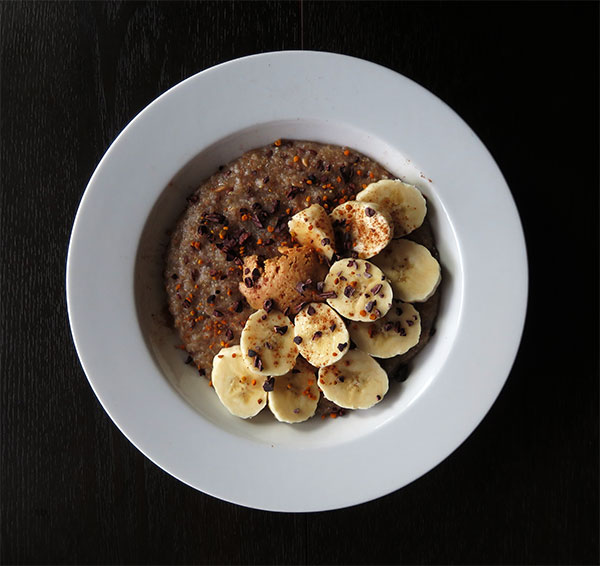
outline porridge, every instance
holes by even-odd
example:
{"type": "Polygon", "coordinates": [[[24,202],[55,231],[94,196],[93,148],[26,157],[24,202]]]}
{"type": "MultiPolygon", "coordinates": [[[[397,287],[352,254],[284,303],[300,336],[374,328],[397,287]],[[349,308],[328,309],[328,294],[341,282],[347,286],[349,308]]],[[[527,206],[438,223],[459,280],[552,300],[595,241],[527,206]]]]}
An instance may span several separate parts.
{"type": "Polygon", "coordinates": [[[226,407],[234,414],[248,419],[268,405],[280,422],[300,422],[316,414],[342,415],[345,409],[367,408],[380,401],[388,390],[388,376],[400,381],[407,377],[407,363],[425,346],[434,330],[439,301],[440,268],[432,232],[426,214],[426,202],[419,190],[396,179],[379,164],[349,148],[304,141],[278,140],[271,145],[252,150],[217,171],[188,198],[188,204],[171,237],[165,265],[165,281],[170,313],[191,363],[207,378],[226,407]]]}

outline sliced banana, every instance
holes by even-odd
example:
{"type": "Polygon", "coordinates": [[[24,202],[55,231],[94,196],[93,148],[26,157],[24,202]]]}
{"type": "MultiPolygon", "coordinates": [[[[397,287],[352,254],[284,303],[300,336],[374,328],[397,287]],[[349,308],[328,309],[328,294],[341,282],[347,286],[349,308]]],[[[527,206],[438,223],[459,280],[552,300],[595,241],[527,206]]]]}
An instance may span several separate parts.
{"type": "Polygon", "coordinates": [[[421,331],[421,321],[419,313],[411,304],[395,300],[393,306],[384,317],[374,322],[367,323],[359,322],[349,322],[350,335],[353,341],[359,349],[366,352],[372,356],[382,358],[390,358],[394,356],[404,354],[419,342],[421,331]]]}
{"type": "Polygon", "coordinates": [[[294,329],[291,320],[279,311],[273,310],[268,313],[264,309],[260,309],[249,317],[242,331],[240,342],[243,360],[250,369],[264,376],[277,376],[285,374],[293,368],[299,351],[294,341],[294,329]]]}
{"type": "Polygon", "coordinates": [[[331,221],[325,209],[318,204],[314,204],[292,216],[288,222],[288,226],[291,236],[297,240],[300,244],[309,246],[318,251],[328,259],[332,258],[334,251],[335,239],[331,221]]]}
{"type": "Polygon", "coordinates": [[[268,392],[268,404],[271,411],[278,421],[288,423],[297,423],[305,421],[314,415],[320,398],[320,394],[317,384],[316,370],[301,358],[298,358],[296,365],[291,371],[284,375],[273,378],[273,390],[268,392]]]}
{"type": "Polygon", "coordinates": [[[325,397],[342,408],[351,409],[367,409],[380,402],[387,392],[389,386],[387,374],[375,360],[365,352],[356,349],[348,352],[342,360],[319,370],[318,381],[319,386],[325,397]]]}
{"type": "Polygon", "coordinates": [[[385,272],[391,283],[394,293],[394,297],[406,302],[424,302],[434,294],[441,280],[441,270],[439,264],[426,247],[406,239],[399,239],[394,241],[376,257],[372,261],[385,272]]]}
{"type": "Polygon", "coordinates": [[[331,214],[333,224],[342,235],[342,240],[346,249],[351,249],[357,252],[359,258],[367,259],[377,254],[389,244],[394,234],[394,225],[390,215],[380,204],[372,202],[349,201],[336,207],[331,214]]]}
{"type": "Polygon", "coordinates": [[[212,385],[219,399],[231,414],[245,419],[255,416],[267,405],[267,392],[262,388],[265,380],[264,376],[259,375],[249,369],[243,360],[240,345],[227,348],[222,348],[214,358],[211,379],[212,385]]]}
{"type": "Polygon", "coordinates": [[[302,356],[312,365],[320,368],[334,363],[345,355],[349,348],[349,333],[343,320],[331,307],[324,303],[309,303],[295,318],[295,335],[294,339],[302,356]]]}
{"type": "Polygon", "coordinates": [[[325,279],[323,297],[326,298],[328,304],[343,316],[351,320],[367,322],[379,319],[386,314],[392,303],[392,289],[384,274],[378,267],[367,261],[359,259],[343,259],[334,263],[325,279]]]}
{"type": "Polygon", "coordinates": [[[385,179],[369,185],[355,197],[359,201],[377,203],[390,214],[394,223],[394,231],[395,237],[405,236],[422,225],[427,211],[426,201],[418,188],[398,180],[385,179]]]}

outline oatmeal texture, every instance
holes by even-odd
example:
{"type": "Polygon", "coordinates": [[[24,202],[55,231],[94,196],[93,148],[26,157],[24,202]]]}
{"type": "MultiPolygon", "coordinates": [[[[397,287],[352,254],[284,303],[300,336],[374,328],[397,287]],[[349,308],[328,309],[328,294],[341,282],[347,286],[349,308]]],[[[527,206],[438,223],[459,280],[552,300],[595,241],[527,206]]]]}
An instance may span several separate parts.
{"type": "MultiPolygon", "coordinates": [[[[241,332],[248,317],[258,308],[272,309],[274,304],[264,304],[269,293],[264,293],[278,276],[285,282],[277,308],[283,311],[291,306],[289,316],[294,317],[293,305],[321,301],[318,285],[324,278],[328,268],[322,259],[293,242],[288,229],[289,218],[313,204],[321,204],[329,213],[337,206],[350,200],[371,182],[394,177],[376,162],[349,148],[304,141],[278,140],[273,144],[249,151],[234,161],[222,167],[187,198],[187,207],[173,232],[165,263],[165,282],[169,309],[182,342],[201,375],[210,378],[213,357],[223,347],[239,344],[241,332]],[[288,266],[302,264],[310,275],[294,273],[288,266]],[[297,285],[311,278],[309,286],[297,285]]],[[[422,332],[420,343],[403,355],[381,363],[393,379],[395,371],[402,380],[404,365],[423,348],[432,332],[439,301],[439,289],[427,302],[415,305],[421,314],[422,332]]],[[[438,258],[429,222],[426,218],[424,224],[407,237],[425,246],[438,258]]],[[[336,407],[325,400],[319,405],[322,411],[329,412],[336,407]]],[[[350,258],[351,250],[337,248],[338,255],[350,258]]]]}

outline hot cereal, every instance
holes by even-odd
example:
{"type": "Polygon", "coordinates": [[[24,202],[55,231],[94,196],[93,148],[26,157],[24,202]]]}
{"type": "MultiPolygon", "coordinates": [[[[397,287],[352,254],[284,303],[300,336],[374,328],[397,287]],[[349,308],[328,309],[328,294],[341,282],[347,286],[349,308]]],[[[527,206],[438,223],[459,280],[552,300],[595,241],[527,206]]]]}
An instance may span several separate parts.
{"type": "Polygon", "coordinates": [[[220,401],[235,415],[248,419],[267,405],[282,422],[301,422],[317,412],[339,415],[346,409],[367,408],[381,401],[387,390],[387,377],[381,366],[393,377],[403,374],[404,365],[428,342],[438,310],[440,270],[432,232],[426,216],[426,202],[418,189],[397,179],[377,163],[349,148],[304,141],[277,140],[272,145],[249,151],[208,178],[188,199],[188,205],[172,236],[166,260],[165,277],[169,308],[184,346],[201,374],[211,379],[220,401]],[[301,328],[294,325],[298,314],[302,320],[301,328]]]}

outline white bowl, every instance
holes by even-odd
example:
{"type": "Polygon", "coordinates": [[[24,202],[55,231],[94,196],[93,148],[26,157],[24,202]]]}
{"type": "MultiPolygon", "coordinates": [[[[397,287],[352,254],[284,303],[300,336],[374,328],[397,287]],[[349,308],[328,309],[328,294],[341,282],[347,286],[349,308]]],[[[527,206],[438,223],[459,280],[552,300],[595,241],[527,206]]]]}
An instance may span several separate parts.
{"type": "Polygon", "coordinates": [[[148,458],[181,481],[216,497],[251,507],[285,511],[310,511],[331,509],[363,502],[398,489],[434,467],[470,434],[489,409],[505,381],[517,351],[526,311],[527,269],[524,240],[516,208],[501,173],[483,145],[455,113],[426,90],[398,74],[368,62],[334,54],[311,52],[280,52],[247,57],[206,70],[171,89],[137,116],[110,147],[89,183],[75,221],[67,264],[67,295],[71,327],[80,359],[94,392],[118,427],[148,458]],[[162,270],[168,233],[184,209],[185,199],[218,166],[278,138],[304,139],[350,146],[376,160],[394,174],[418,185],[428,198],[429,212],[443,266],[442,302],[434,337],[415,361],[410,377],[404,384],[393,383],[384,402],[369,411],[355,411],[341,419],[313,420],[294,426],[278,423],[267,410],[249,422],[232,417],[192,366],[185,366],[175,333],[166,322],[162,270]]]}

